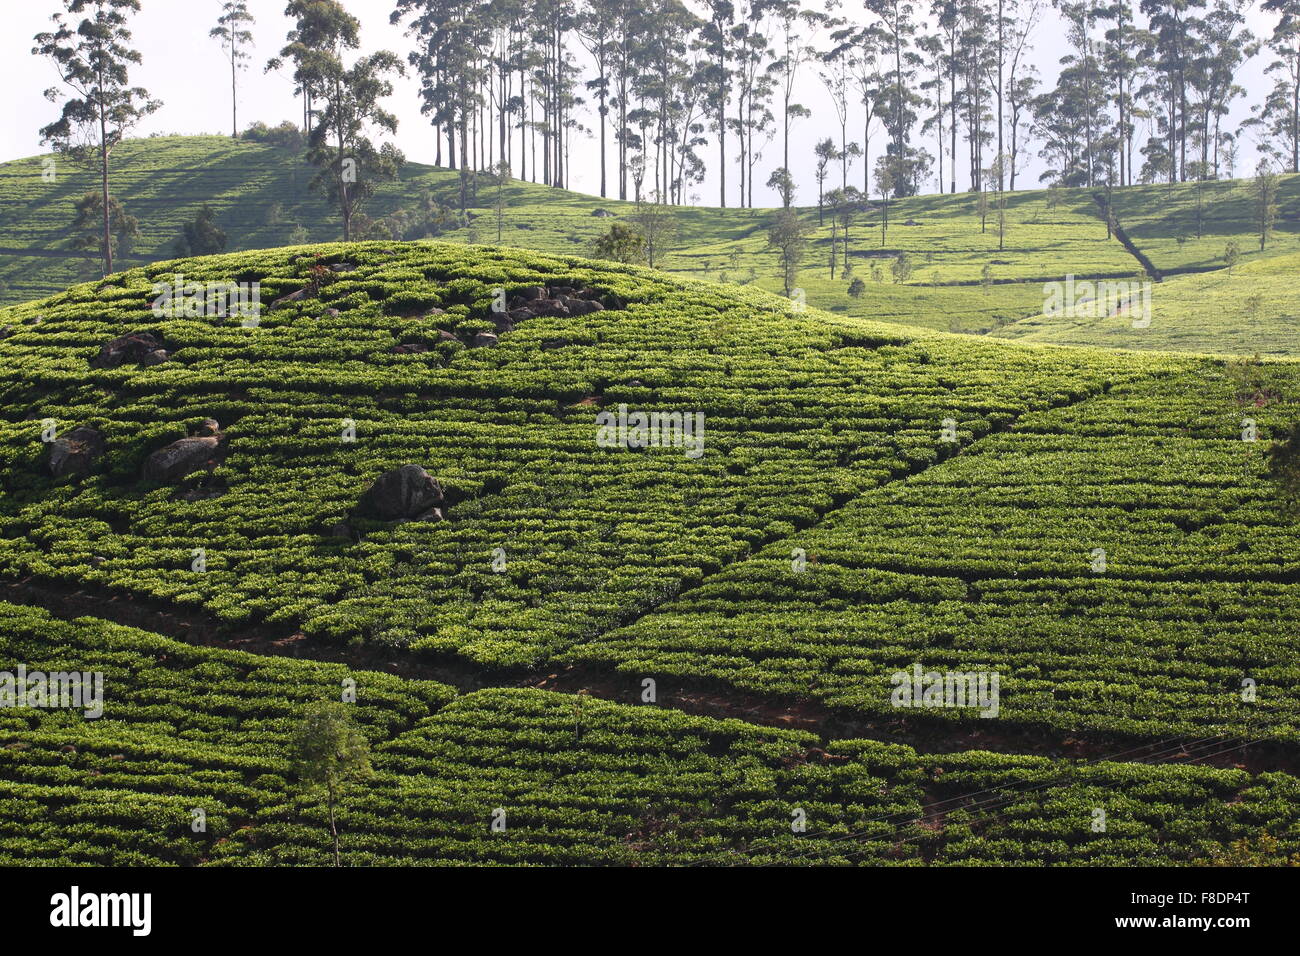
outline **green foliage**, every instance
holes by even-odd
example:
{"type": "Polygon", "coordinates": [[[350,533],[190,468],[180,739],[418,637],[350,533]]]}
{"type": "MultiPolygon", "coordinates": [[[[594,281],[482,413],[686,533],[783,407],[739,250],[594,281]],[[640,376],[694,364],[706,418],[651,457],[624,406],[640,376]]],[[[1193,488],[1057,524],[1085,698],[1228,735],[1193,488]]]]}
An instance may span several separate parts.
{"type": "Polygon", "coordinates": [[[1280,494],[1289,509],[1294,510],[1300,508],[1300,422],[1296,422],[1281,439],[1272,445],[1267,454],[1269,477],[1279,485],[1280,494]]]}
{"type": "Polygon", "coordinates": [[[228,235],[216,225],[213,212],[210,206],[203,205],[193,223],[186,223],[181,236],[176,242],[174,250],[177,257],[200,256],[216,254],[225,250],[228,235]]]}
{"type": "Polygon", "coordinates": [[[593,251],[595,257],[622,263],[635,264],[644,263],[646,259],[644,237],[623,222],[614,222],[606,233],[597,238],[593,251]]]}

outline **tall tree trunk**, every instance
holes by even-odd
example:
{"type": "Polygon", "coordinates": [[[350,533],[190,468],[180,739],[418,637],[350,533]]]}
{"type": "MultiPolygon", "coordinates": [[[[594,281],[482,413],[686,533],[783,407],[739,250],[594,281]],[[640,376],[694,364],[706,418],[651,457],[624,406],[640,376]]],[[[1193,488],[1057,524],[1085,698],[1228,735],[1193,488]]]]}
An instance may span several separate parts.
{"type": "Polygon", "coordinates": [[[231,47],[231,60],[232,68],[231,73],[232,95],[232,139],[238,139],[237,108],[236,51],[235,40],[232,34],[231,47]]]}
{"type": "Polygon", "coordinates": [[[111,274],[113,269],[113,256],[110,217],[109,178],[109,147],[107,135],[107,126],[103,96],[103,69],[99,70],[98,105],[100,131],[102,227],[102,244],[103,248],[101,265],[105,276],[111,274]]]}
{"type": "Polygon", "coordinates": [[[337,869],[341,867],[340,841],[337,828],[335,811],[336,795],[332,783],[328,789],[328,797],[329,819],[334,851],[334,865],[337,869]]]}

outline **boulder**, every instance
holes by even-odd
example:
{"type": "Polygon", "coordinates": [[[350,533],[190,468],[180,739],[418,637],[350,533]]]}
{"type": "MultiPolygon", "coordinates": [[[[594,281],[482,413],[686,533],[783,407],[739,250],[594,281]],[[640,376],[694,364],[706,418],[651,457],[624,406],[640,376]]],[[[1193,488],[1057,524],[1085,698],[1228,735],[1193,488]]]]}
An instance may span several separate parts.
{"type": "Polygon", "coordinates": [[[562,301],[553,298],[540,300],[530,303],[529,310],[534,317],[566,317],[570,315],[570,311],[562,301]]]}
{"type": "Polygon", "coordinates": [[[439,341],[444,342],[459,342],[460,340],[451,332],[439,329],[437,330],[439,341]]]}
{"type": "Polygon", "coordinates": [[[132,332],[117,338],[101,346],[100,353],[90,361],[91,368],[102,369],[116,368],[127,362],[141,362],[146,356],[163,349],[163,342],[155,335],[149,332],[132,332]]]}
{"type": "Polygon", "coordinates": [[[221,431],[219,423],[216,419],[210,418],[205,418],[196,431],[196,435],[206,437],[221,437],[221,431]]]}
{"type": "Polygon", "coordinates": [[[386,521],[434,517],[427,513],[437,510],[444,500],[443,490],[436,480],[417,464],[407,464],[383,474],[361,495],[356,511],[363,516],[386,521]]]}
{"type": "Polygon", "coordinates": [[[591,217],[606,218],[616,217],[616,214],[605,209],[601,208],[597,208],[590,213],[591,217]]]}
{"type": "Polygon", "coordinates": [[[544,338],[540,343],[540,348],[544,350],[551,350],[566,347],[573,343],[569,338],[544,338]]]}
{"type": "Polygon", "coordinates": [[[168,361],[170,357],[170,353],[162,349],[157,349],[142,356],[138,363],[142,366],[154,366],[168,361]]]}
{"type": "Polygon", "coordinates": [[[390,352],[394,354],[416,354],[428,352],[428,346],[422,343],[405,343],[393,347],[390,352]]]}
{"type": "Polygon", "coordinates": [[[145,479],[161,483],[174,482],[193,472],[207,468],[212,464],[220,446],[220,438],[213,436],[198,436],[182,439],[152,453],[145,462],[143,472],[145,479]]]}
{"type": "Polygon", "coordinates": [[[97,430],[86,426],[81,426],[70,431],[50,444],[48,463],[52,475],[59,478],[68,475],[84,475],[89,473],[94,463],[104,452],[106,444],[103,434],[97,430]]]}
{"type": "Polygon", "coordinates": [[[591,300],[571,298],[564,302],[571,315],[580,316],[604,310],[604,306],[600,302],[591,300]]]}
{"type": "Polygon", "coordinates": [[[496,334],[485,332],[481,332],[474,335],[469,343],[469,348],[486,348],[495,347],[500,343],[496,334]]]}
{"type": "Polygon", "coordinates": [[[532,286],[521,289],[517,294],[517,298],[526,301],[530,301],[547,298],[547,289],[541,286],[532,286]]]}
{"type": "Polygon", "coordinates": [[[273,310],[281,306],[297,302],[303,300],[307,295],[307,290],[304,286],[304,288],[276,299],[270,305],[269,309],[273,310]]]}
{"type": "Polygon", "coordinates": [[[498,334],[505,334],[514,330],[514,321],[509,314],[499,313],[493,312],[488,316],[493,323],[498,334]]]}

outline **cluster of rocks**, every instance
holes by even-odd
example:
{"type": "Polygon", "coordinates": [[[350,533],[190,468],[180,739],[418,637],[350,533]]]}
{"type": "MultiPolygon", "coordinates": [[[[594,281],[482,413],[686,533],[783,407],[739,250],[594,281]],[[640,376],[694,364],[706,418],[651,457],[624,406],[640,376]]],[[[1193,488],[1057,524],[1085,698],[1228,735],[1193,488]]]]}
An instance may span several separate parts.
{"type": "MultiPolygon", "coordinates": [[[[460,341],[471,349],[496,347],[499,343],[499,336],[513,331],[518,323],[540,317],[579,316],[606,310],[600,293],[590,288],[559,285],[526,287],[509,298],[506,311],[490,311],[488,317],[494,324],[495,332],[479,332],[462,340],[450,332],[438,330],[440,341],[460,341]]],[[[429,345],[406,342],[389,349],[392,354],[417,354],[429,351],[429,345]]],[[[569,343],[567,339],[547,339],[542,348],[556,348],[569,343]]],[[[434,309],[425,316],[441,314],[441,310],[434,309]]]]}
{"type": "MultiPolygon", "coordinates": [[[[206,419],[193,435],[174,442],[150,454],[143,465],[142,474],[145,479],[160,483],[173,483],[193,472],[214,467],[223,458],[225,438],[216,419],[206,419]]],[[[79,426],[56,438],[49,446],[47,465],[51,474],[57,478],[88,475],[106,451],[107,442],[103,432],[88,426],[79,426]]]]}
{"type": "Polygon", "coordinates": [[[508,301],[506,312],[492,312],[489,316],[500,334],[511,331],[517,323],[539,317],[561,317],[586,315],[606,309],[598,292],[592,289],[557,285],[547,287],[535,286],[522,289],[508,301]]]}
{"type": "Polygon", "coordinates": [[[146,460],[143,467],[143,478],[160,483],[173,483],[196,471],[210,469],[220,462],[223,455],[225,438],[216,419],[206,419],[194,435],[174,442],[152,453],[146,460]]]}
{"type": "Polygon", "coordinates": [[[158,336],[150,332],[132,332],[112,340],[100,347],[99,354],[90,361],[91,368],[102,369],[117,368],[124,364],[133,363],[144,366],[157,365],[168,360],[171,356],[158,336]]]}

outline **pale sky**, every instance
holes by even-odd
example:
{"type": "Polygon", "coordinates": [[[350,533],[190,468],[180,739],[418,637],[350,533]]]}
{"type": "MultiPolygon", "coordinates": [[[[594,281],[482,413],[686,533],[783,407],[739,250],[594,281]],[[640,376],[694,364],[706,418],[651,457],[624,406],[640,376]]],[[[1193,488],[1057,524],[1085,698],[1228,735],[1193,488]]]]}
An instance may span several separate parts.
{"type": "MultiPolygon", "coordinates": [[[[230,133],[229,67],[218,41],[207,37],[220,12],[221,0],[143,0],[141,12],[132,21],[135,44],[144,62],[132,70],[131,81],[163,101],[163,107],[140,126],[136,135],[230,133]]],[[[0,131],[0,161],[41,154],[38,129],[57,118],[59,106],[44,99],[43,91],[58,81],[52,63],[30,54],[34,34],[50,28],[50,15],[63,7],[57,0],[7,0],[1,46],[7,119],[0,131]]],[[[285,119],[300,120],[301,110],[287,74],[263,74],[264,62],[281,48],[290,23],[283,15],[284,0],[247,0],[255,19],[251,67],[240,75],[240,129],[256,119],[274,125],[285,119]]],[[[800,121],[792,133],[792,164],[801,202],[815,201],[812,146],[820,138],[838,133],[833,110],[813,68],[807,68],[797,98],[813,111],[813,118],[800,121]]],[[[432,163],[434,155],[433,131],[419,111],[418,79],[410,75],[395,82],[395,92],[386,105],[400,120],[396,143],[410,160],[432,163]]],[[[389,0],[343,0],[347,9],[362,22],[362,50],[389,49],[404,59],[413,42],[387,21],[393,5],[389,0]]],[[[1054,10],[1045,3],[1032,57],[1045,87],[1053,84],[1065,48],[1062,28],[1054,10]]],[[[1262,100],[1271,84],[1263,72],[1268,60],[1266,50],[1247,64],[1236,79],[1249,92],[1233,104],[1233,125],[1250,116],[1250,106],[1262,100]]],[[[571,186],[580,192],[599,192],[598,152],[593,137],[587,146],[574,139],[571,186]]],[[[688,190],[703,205],[717,203],[716,146],[702,152],[711,172],[705,182],[688,190]]],[[[757,182],[762,184],[779,161],[780,145],[776,139],[766,148],[757,182]]],[[[1252,9],[1247,18],[1258,36],[1271,32],[1272,17],[1252,9]]],[[[1252,169],[1257,159],[1253,145],[1245,141],[1236,171],[1239,176],[1252,169]]],[[[1044,165],[1035,155],[1018,187],[1036,187],[1044,165]]],[[[765,189],[755,189],[755,202],[760,206],[777,204],[777,196],[765,189]]],[[[870,161],[884,148],[884,134],[873,130],[870,161]]],[[[735,204],[738,174],[733,163],[729,173],[730,206],[735,204]]],[[[965,187],[965,159],[958,155],[958,188],[965,187]]],[[[595,127],[594,106],[583,118],[584,125],[595,127]]],[[[933,135],[918,142],[935,154],[933,135]]],[[[850,182],[861,181],[860,164],[850,175],[850,182]]],[[[849,128],[860,130],[861,120],[851,118],[849,128]]],[[[1139,128],[1138,146],[1148,133],[1139,128]]]]}

